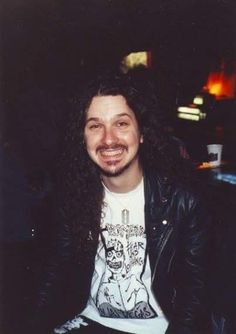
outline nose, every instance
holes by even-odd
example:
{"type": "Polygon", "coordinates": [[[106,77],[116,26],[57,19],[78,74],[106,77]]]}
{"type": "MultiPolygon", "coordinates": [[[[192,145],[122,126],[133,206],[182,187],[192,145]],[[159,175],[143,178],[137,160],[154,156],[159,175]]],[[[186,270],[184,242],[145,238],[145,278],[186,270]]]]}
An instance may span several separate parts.
{"type": "Polygon", "coordinates": [[[113,144],[117,142],[117,139],[114,129],[113,129],[110,127],[105,127],[104,130],[103,136],[103,140],[104,144],[109,145],[113,144]]]}

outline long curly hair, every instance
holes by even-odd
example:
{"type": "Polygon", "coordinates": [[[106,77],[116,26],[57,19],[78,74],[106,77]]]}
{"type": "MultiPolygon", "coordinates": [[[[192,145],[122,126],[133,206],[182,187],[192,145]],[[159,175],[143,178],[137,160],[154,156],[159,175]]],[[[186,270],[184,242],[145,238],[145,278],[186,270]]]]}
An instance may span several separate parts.
{"type": "Polygon", "coordinates": [[[76,96],[72,99],[69,123],[67,127],[62,157],[59,166],[59,180],[60,188],[59,190],[63,197],[62,210],[64,219],[68,220],[76,245],[78,251],[83,251],[83,257],[89,256],[90,250],[87,242],[89,237],[97,234],[99,230],[103,199],[103,188],[100,178],[100,173],[98,169],[88,156],[84,141],[84,131],[86,116],[86,112],[94,96],[122,95],[126,99],[127,103],[134,113],[136,117],[140,131],[143,136],[143,142],[140,146],[139,152],[139,156],[141,164],[145,173],[154,170],[161,175],[177,180],[183,179],[184,174],[186,178],[188,168],[186,162],[181,157],[176,147],[171,139],[165,132],[163,126],[163,113],[158,106],[158,102],[151,83],[139,80],[131,74],[111,73],[100,75],[88,85],[82,94],[76,96]]]}

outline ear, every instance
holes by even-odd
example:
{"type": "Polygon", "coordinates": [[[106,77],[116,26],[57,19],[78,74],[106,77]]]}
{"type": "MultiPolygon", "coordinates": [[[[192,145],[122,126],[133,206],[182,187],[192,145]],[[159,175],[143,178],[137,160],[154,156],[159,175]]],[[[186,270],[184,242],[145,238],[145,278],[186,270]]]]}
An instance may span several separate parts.
{"type": "Polygon", "coordinates": [[[141,135],[140,139],[140,143],[143,143],[144,142],[143,135],[141,135]]]}

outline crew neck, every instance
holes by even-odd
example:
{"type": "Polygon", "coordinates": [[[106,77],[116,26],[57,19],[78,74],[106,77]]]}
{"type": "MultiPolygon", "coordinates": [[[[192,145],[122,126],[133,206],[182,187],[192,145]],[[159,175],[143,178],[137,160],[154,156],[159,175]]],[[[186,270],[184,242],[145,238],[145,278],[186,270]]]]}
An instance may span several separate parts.
{"type": "Polygon", "coordinates": [[[116,197],[123,197],[123,198],[127,196],[131,196],[130,195],[140,191],[140,190],[143,186],[143,176],[142,178],[138,185],[133,189],[127,192],[122,193],[118,192],[114,192],[108,189],[104,183],[103,181],[102,183],[104,188],[106,192],[111,194],[116,197]]]}

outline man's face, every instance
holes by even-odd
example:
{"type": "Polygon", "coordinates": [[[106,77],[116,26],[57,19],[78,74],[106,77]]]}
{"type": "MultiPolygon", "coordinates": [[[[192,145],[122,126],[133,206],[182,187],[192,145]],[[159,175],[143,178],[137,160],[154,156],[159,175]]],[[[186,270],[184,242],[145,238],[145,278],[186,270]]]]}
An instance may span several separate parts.
{"type": "Polygon", "coordinates": [[[128,105],[124,97],[120,95],[114,96],[102,96],[94,97],[87,111],[84,133],[87,151],[90,157],[100,168],[105,176],[114,176],[119,175],[127,169],[137,168],[138,164],[138,150],[142,137],[140,134],[136,118],[133,112],[128,105]]]}

